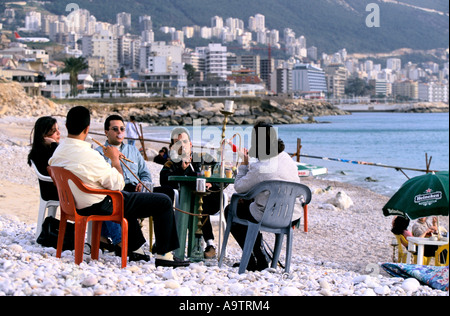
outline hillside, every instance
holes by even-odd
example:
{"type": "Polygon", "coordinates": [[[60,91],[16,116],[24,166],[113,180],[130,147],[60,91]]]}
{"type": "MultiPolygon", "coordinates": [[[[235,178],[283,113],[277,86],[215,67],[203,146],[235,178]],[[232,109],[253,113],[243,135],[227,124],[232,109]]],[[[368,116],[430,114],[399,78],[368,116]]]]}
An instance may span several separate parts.
{"type": "MultiPolygon", "coordinates": [[[[162,2],[143,0],[124,1],[110,0],[76,0],[79,7],[88,10],[100,20],[114,23],[117,12],[128,12],[132,14],[133,27],[137,30],[138,16],[145,14],[152,16],[154,28],[166,25],[180,28],[185,25],[210,25],[210,18],[216,16],[241,18],[247,27],[249,17],[259,13],[265,15],[267,28],[278,29],[282,38],[283,28],[292,28],[298,36],[305,35],[308,47],[314,45],[322,52],[332,53],[345,47],[349,53],[360,52],[386,52],[401,48],[407,48],[424,50],[438,48],[447,48],[449,44],[449,21],[448,17],[449,5],[448,0],[431,0],[427,1],[409,0],[398,1],[388,0],[234,0],[221,1],[201,0],[173,0],[162,2]],[[377,3],[380,8],[380,28],[370,28],[366,26],[366,19],[369,12],[365,12],[368,3],[377,3]]],[[[70,1],[53,0],[45,2],[45,9],[57,14],[67,14],[65,8],[70,1]]]]}

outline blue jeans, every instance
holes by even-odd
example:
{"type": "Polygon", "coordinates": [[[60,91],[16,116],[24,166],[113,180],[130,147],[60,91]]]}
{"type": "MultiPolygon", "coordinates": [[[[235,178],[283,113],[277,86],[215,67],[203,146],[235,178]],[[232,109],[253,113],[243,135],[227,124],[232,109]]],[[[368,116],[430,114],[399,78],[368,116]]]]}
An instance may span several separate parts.
{"type": "MultiPolygon", "coordinates": [[[[157,254],[163,254],[180,248],[171,198],[164,194],[156,193],[149,193],[131,192],[122,191],[124,199],[124,216],[128,222],[128,245],[129,251],[134,251],[140,248],[146,242],[138,222],[139,218],[153,217],[157,254]]],[[[87,208],[76,211],[81,215],[85,216],[90,215],[107,215],[112,213],[112,206],[111,199],[108,197],[102,201],[87,208]]],[[[102,231],[104,226],[114,229],[114,226],[102,225],[102,231]]],[[[120,229],[120,225],[115,226],[120,229]]],[[[115,229],[116,233],[120,230],[115,229]]]]}
{"type": "Polygon", "coordinates": [[[101,234],[103,237],[107,237],[111,238],[113,244],[116,245],[120,243],[121,241],[121,225],[117,223],[109,221],[104,221],[102,227],[101,234]]]}

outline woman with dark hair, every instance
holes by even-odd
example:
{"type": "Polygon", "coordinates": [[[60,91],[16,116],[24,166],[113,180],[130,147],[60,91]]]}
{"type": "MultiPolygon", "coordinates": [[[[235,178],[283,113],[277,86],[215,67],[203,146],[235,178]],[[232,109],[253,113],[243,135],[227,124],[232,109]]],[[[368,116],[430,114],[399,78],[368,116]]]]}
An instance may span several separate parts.
{"type": "MultiPolygon", "coordinates": [[[[391,232],[395,235],[403,235],[406,241],[407,237],[411,237],[413,236],[411,232],[407,230],[410,223],[410,219],[400,216],[396,216],[392,222],[392,227],[391,232]]],[[[408,247],[408,244],[403,244],[403,240],[402,242],[403,246],[408,247]]]]}
{"type": "MultiPolygon", "coordinates": [[[[48,176],[47,168],[48,164],[48,161],[59,144],[61,134],[56,119],[49,116],[38,118],[32,131],[32,147],[28,156],[28,163],[31,167],[31,161],[33,161],[39,172],[43,175],[48,176]]],[[[52,183],[39,180],[39,183],[41,195],[44,200],[59,200],[56,186],[52,183]]]]}
{"type": "MultiPolygon", "coordinates": [[[[262,122],[258,122],[253,128],[252,133],[251,146],[249,150],[243,149],[244,159],[238,170],[234,185],[234,189],[239,193],[247,192],[262,181],[277,180],[300,183],[297,166],[293,160],[284,150],[284,144],[282,140],[278,138],[276,130],[272,125],[262,122]],[[258,159],[254,162],[249,163],[249,156],[258,159]]],[[[246,219],[255,223],[262,220],[263,215],[268,198],[267,193],[263,192],[255,197],[254,201],[242,200],[238,203],[237,214],[239,218],[246,219]]],[[[250,271],[261,271],[269,266],[266,254],[263,245],[262,234],[259,233],[253,249],[247,269],[250,271]]],[[[247,226],[241,225],[235,223],[231,229],[231,233],[243,250],[247,231],[247,226]]],[[[295,222],[300,219],[302,212],[302,208],[299,202],[295,206],[292,221],[295,222]]],[[[224,212],[228,215],[228,207],[224,212]]]]}

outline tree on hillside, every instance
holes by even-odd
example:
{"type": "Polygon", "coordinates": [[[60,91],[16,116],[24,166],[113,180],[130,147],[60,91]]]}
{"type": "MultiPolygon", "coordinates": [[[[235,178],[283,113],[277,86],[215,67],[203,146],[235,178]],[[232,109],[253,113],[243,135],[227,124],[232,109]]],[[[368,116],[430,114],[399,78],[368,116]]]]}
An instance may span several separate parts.
{"type": "Polygon", "coordinates": [[[80,57],[76,58],[74,57],[70,57],[63,60],[65,66],[63,69],[59,71],[59,74],[65,73],[69,73],[69,81],[71,88],[70,96],[74,96],[73,97],[77,96],[78,92],[77,86],[78,84],[78,76],[79,72],[89,68],[88,64],[85,58],[84,57],[80,57]]]}

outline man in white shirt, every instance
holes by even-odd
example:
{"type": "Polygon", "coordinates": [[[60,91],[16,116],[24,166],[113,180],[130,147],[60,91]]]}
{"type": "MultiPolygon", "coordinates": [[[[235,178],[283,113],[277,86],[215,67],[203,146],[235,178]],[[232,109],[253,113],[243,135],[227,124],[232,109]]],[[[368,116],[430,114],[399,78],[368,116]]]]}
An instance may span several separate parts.
{"type": "MultiPolygon", "coordinates": [[[[187,266],[190,262],[182,261],[172,256],[170,252],[178,248],[179,244],[171,199],[164,194],[150,193],[131,193],[122,191],[125,185],[120,159],[122,154],[115,146],[107,146],[103,154],[111,160],[110,164],[95,150],[85,140],[88,134],[90,125],[90,114],[88,109],[80,105],[71,109],[67,114],[66,125],[68,132],[67,140],[60,144],[49,161],[49,165],[63,167],[78,176],[83,183],[92,188],[98,189],[121,190],[124,198],[124,216],[128,219],[129,229],[129,251],[132,252],[140,248],[146,242],[139,227],[135,227],[138,223],[136,219],[153,216],[154,221],[157,253],[155,262],[156,266],[168,266],[172,267],[187,266]]],[[[71,184],[77,210],[80,215],[105,215],[113,213],[111,200],[108,196],[83,193],[71,184]]]]}

